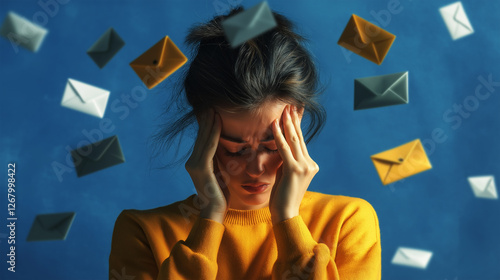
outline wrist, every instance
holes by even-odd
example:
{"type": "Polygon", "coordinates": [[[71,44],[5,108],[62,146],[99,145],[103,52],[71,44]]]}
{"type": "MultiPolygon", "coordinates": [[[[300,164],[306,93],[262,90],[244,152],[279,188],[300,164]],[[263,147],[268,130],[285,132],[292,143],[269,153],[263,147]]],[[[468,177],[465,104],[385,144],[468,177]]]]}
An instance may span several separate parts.
{"type": "Polygon", "coordinates": [[[213,220],[222,224],[224,224],[223,223],[225,216],[225,212],[219,211],[209,208],[204,208],[204,209],[200,211],[200,213],[199,217],[202,218],[213,220]]]}
{"type": "Polygon", "coordinates": [[[271,211],[271,215],[272,221],[273,224],[278,223],[285,220],[292,218],[299,215],[298,211],[285,211],[273,210],[275,211],[271,211]]]}

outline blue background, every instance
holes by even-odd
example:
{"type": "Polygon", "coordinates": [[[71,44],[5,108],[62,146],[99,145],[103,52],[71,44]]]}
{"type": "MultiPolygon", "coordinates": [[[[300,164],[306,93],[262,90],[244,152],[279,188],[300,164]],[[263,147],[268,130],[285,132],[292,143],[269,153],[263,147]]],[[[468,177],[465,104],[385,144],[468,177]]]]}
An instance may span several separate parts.
{"type": "MultiPolygon", "coordinates": [[[[309,38],[308,48],[315,55],[322,81],[329,86],[321,99],[328,112],[328,119],[320,136],[308,145],[310,155],[321,167],[308,190],[365,198],[376,209],[380,223],[382,247],[382,279],[500,279],[500,205],[498,200],[476,199],[467,181],[467,176],[490,175],[500,176],[499,114],[500,90],[496,85],[488,99],[466,105],[463,116],[453,111],[453,106],[471,102],[480,77],[500,81],[499,57],[500,41],[500,1],[461,1],[475,32],[453,42],[438,9],[455,1],[421,1],[401,0],[396,13],[387,12],[389,0],[341,1],[271,1],[269,6],[299,24],[298,32],[309,38]],[[432,165],[432,169],[387,186],[382,185],[369,156],[418,138],[423,142],[432,165]],[[353,110],[353,79],[409,71],[409,104],[357,111],[353,110]],[[396,39],[382,65],[377,65],[338,46],[337,41],[353,13],[395,34],[396,39]],[[434,253],[426,270],[390,264],[398,246],[428,250],[434,253]],[[444,134],[440,141],[431,137],[436,128],[444,134]]],[[[247,0],[161,1],[105,1],[71,0],[45,10],[38,1],[0,0],[0,21],[4,19],[8,11],[13,11],[31,20],[35,14],[46,13],[44,25],[49,31],[37,54],[20,47],[17,51],[5,37],[0,39],[0,161],[3,168],[0,175],[0,279],[107,279],[111,237],[115,219],[124,208],[149,209],[184,199],[196,191],[182,163],[173,169],[154,170],[159,164],[149,160],[151,150],[147,141],[162,122],[159,117],[171,91],[171,85],[179,76],[177,72],[153,90],[147,90],[128,64],[167,34],[187,56],[188,51],[183,41],[191,24],[210,20],[224,5],[241,2],[246,9],[260,2],[247,0]],[[113,125],[102,137],[118,135],[126,162],[78,179],[67,158],[69,150],[87,144],[89,140],[85,132],[98,141],[101,119],[59,106],[68,77],[111,91],[105,116],[113,125]],[[25,242],[36,214],[75,211],[76,217],[65,241],[25,242]],[[8,272],[6,235],[7,213],[7,165],[16,162],[16,273],[8,272]],[[126,43],[113,59],[100,70],[85,52],[109,27],[113,27],[126,43]],[[128,105],[121,99],[135,89],[142,88],[148,92],[141,101],[128,105]],[[67,171],[58,178],[52,166],[55,162],[65,165],[67,171]]],[[[195,139],[185,136],[179,154],[183,156],[195,139]]],[[[174,155],[170,151],[164,161],[174,155]]],[[[484,85],[481,94],[488,94],[484,85]]]]}

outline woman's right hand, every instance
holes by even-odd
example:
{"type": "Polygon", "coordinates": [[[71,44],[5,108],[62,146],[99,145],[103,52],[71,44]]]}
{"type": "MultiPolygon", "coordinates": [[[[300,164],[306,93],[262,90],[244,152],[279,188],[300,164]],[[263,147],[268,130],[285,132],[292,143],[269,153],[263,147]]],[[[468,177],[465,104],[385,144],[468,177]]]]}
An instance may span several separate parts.
{"type": "Polygon", "coordinates": [[[221,119],[219,115],[215,113],[214,109],[211,108],[198,118],[199,130],[192,154],[185,164],[185,168],[190,175],[193,182],[198,193],[198,198],[200,202],[200,217],[214,220],[223,223],[224,218],[229,204],[229,192],[226,185],[221,178],[228,175],[223,173],[220,170],[218,161],[215,154],[218,144],[221,131],[221,119]]]}

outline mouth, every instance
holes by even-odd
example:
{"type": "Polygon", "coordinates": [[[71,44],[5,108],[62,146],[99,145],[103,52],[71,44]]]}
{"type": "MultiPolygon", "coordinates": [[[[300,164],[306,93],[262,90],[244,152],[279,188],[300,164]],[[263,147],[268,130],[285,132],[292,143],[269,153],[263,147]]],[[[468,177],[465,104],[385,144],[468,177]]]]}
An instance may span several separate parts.
{"type": "Polygon", "coordinates": [[[261,193],[265,191],[269,186],[268,184],[262,184],[264,185],[254,186],[248,186],[242,185],[242,189],[243,187],[247,192],[254,193],[261,193]]]}

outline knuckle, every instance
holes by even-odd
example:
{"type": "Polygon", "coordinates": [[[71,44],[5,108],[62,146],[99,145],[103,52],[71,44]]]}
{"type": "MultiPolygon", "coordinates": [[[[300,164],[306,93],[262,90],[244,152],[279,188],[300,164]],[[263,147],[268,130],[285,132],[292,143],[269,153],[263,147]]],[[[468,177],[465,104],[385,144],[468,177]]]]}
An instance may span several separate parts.
{"type": "Polygon", "coordinates": [[[289,167],[290,169],[293,173],[302,174],[303,174],[304,170],[302,166],[295,164],[293,164],[289,167]]]}
{"type": "Polygon", "coordinates": [[[309,172],[312,173],[317,173],[319,171],[319,167],[314,161],[309,165],[308,169],[309,167],[309,172]]]}

